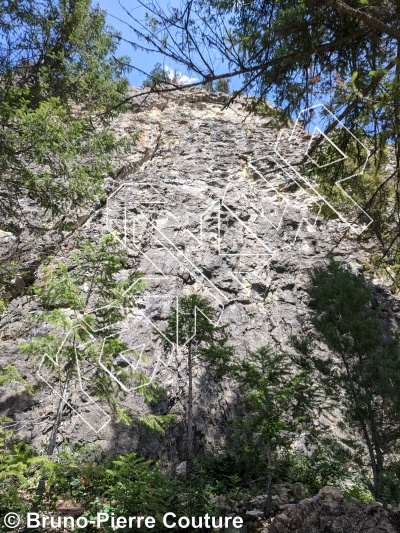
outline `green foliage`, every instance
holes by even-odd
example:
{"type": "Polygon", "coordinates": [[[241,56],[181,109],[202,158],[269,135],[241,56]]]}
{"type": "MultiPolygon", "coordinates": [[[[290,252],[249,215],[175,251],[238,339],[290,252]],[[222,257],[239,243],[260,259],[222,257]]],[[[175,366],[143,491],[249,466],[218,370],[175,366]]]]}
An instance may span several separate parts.
{"type": "Polygon", "coordinates": [[[244,409],[250,415],[242,419],[238,424],[239,433],[246,435],[255,435],[255,448],[254,453],[259,453],[259,450],[269,446],[275,449],[283,445],[289,445],[290,440],[299,429],[310,422],[310,405],[315,396],[310,375],[305,369],[295,368],[293,359],[285,354],[275,354],[270,347],[264,346],[255,351],[248,354],[244,360],[231,366],[231,372],[234,378],[245,388],[244,409]]]}
{"type": "MultiPolygon", "coordinates": [[[[98,446],[85,444],[65,445],[55,460],[45,456],[38,456],[35,450],[24,441],[16,440],[12,430],[0,429],[0,514],[5,515],[10,509],[21,514],[22,519],[36,498],[35,489],[38,479],[47,478],[47,487],[40,504],[40,510],[53,513],[57,510],[57,500],[73,500],[83,507],[85,517],[94,518],[97,512],[104,511],[120,516],[132,516],[145,515],[156,516],[159,523],[162,515],[170,509],[170,503],[175,502],[176,488],[174,482],[168,479],[160,470],[158,466],[132,453],[112,459],[98,446]]],[[[105,524],[104,531],[112,531],[110,524],[105,524]]],[[[2,426],[12,421],[2,418],[1,422],[2,426]]]]}
{"type": "MultiPolygon", "coordinates": [[[[303,175],[308,174],[323,197],[328,199],[331,206],[348,220],[356,222],[360,225],[371,225],[363,237],[370,236],[374,233],[383,235],[386,231],[391,217],[389,213],[390,199],[394,193],[393,184],[382,186],[385,179],[384,167],[388,164],[388,152],[382,139],[375,139],[375,143],[381,142],[370,158],[366,147],[362,146],[358,140],[363,140],[371,150],[371,144],[364,136],[363,128],[354,124],[351,133],[348,129],[336,127],[329,135],[330,142],[314,143],[312,151],[312,158],[316,164],[308,162],[303,164],[302,171],[303,175]],[[361,211],[360,206],[372,217],[373,222],[361,211]],[[346,157],[342,159],[337,149],[344,153],[346,157]],[[365,161],[369,162],[364,169],[365,161]]],[[[321,212],[326,218],[337,218],[337,213],[325,203],[321,212]]],[[[327,121],[329,117],[326,112],[321,120],[327,121]]]]}
{"type": "Polygon", "coordinates": [[[200,360],[206,363],[216,379],[221,378],[228,369],[229,364],[234,352],[234,348],[228,345],[228,338],[226,333],[227,325],[221,326],[217,325],[217,310],[212,307],[206,298],[194,294],[179,298],[178,313],[175,307],[171,308],[166,327],[162,334],[155,332],[166,351],[170,350],[171,342],[183,347],[187,346],[191,347],[194,360],[200,360]]]}
{"type": "MultiPolygon", "coordinates": [[[[76,251],[71,252],[65,261],[49,264],[43,268],[40,279],[34,287],[34,291],[43,307],[44,311],[36,320],[48,322],[57,333],[52,332],[45,336],[33,338],[30,342],[20,342],[21,350],[35,357],[46,355],[43,361],[43,371],[48,372],[50,380],[66,392],[72,380],[80,380],[80,373],[84,372],[88,382],[85,390],[89,395],[107,402],[118,422],[132,423],[131,413],[120,403],[126,397],[126,391],[136,383],[140,394],[148,401],[158,401],[159,394],[154,386],[140,387],[146,377],[132,369],[115,368],[114,362],[119,353],[128,351],[128,346],[119,340],[120,325],[143,291],[145,286],[139,273],[132,274],[123,279],[117,279],[116,275],[127,263],[126,253],[112,235],[106,235],[96,245],[89,241],[80,241],[76,251]],[[116,380],[110,377],[111,370],[116,380]]],[[[153,415],[140,420],[160,433],[170,421],[170,417],[165,419],[161,416],[153,415]]],[[[57,430],[62,419],[56,417],[49,446],[50,454],[54,448],[57,430]]],[[[60,398],[61,411],[64,403],[60,398]]]]}
{"type": "Polygon", "coordinates": [[[167,72],[164,68],[160,63],[156,63],[154,67],[150,72],[147,78],[143,83],[143,88],[148,87],[154,89],[158,88],[162,88],[164,84],[171,84],[170,78],[167,72]]]}
{"type": "Polygon", "coordinates": [[[347,450],[331,439],[326,440],[321,434],[314,444],[312,453],[298,454],[288,451],[279,457],[276,468],[277,472],[277,478],[279,482],[288,483],[300,482],[306,486],[309,490],[310,494],[316,494],[322,488],[327,485],[337,486],[348,478],[351,461],[351,457],[347,450]]]}
{"type": "MultiPolygon", "coordinates": [[[[36,454],[33,448],[25,441],[15,439],[13,429],[14,425],[12,419],[2,416],[0,419],[0,515],[4,515],[11,509],[16,512],[24,512],[27,508],[27,501],[22,492],[29,490],[32,486],[32,481],[34,477],[34,471],[31,467],[36,454]]],[[[4,524],[0,524],[1,529],[4,524]]]]}
{"type": "MultiPolygon", "coordinates": [[[[91,117],[82,113],[73,117],[58,96],[39,103],[37,107],[31,108],[27,106],[13,110],[13,129],[4,129],[0,157],[4,158],[3,185],[9,189],[8,200],[0,202],[0,208],[4,221],[12,220],[11,230],[17,233],[22,230],[19,222],[14,218],[20,215],[20,207],[14,195],[28,196],[36,203],[37,217],[33,230],[37,231],[46,229],[40,224],[47,226],[53,222],[54,228],[63,230],[62,216],[92,205],[102,194],[102,179],[105,173],[112,171],[111,156],[118,148],[127,145],[125,140],[117,141],[107,127],[96,130],[91,124],[91,117]]],[[[32,225],[28,220],[24,223],[32,225]]]]}
{"type": "MultiPolygon", "coordinates": [[[[70,253],[67,262],[50,263],[42,268],[42,274],[40,280],[34,287],[34,291],[46,311],[46,316],[51,318],[53,309],[68,308],[74,310],[77,316],[81,314],[88,314],[88,309],[96,307],[96,319],[113,323],[117,322],[121,313],[117,306],[126,307],[135,305],[136,298],[144,290],[144,283],[140,281],[141,273],[130,275],[125,280],[116,281],[115,276],[127,263],[126,253],[115,238],[111,235],[105,235],[96,244],[89,241],[82,241],[78,243],[77,250],[70,253]]],[[[86,318],[90,322],[90,315],[86,318]]]]}
{"type": "MultiPolygon", "coordinates": [[[[91,205],[101,192],[101,186],[103,174],[111,171],[110,156],[120,144],[106,127],[96,131],[90,125],[90,116],[84,115],[73,118],[59,97],[53,97],[41,102],[34,108],[24,107],[14,110],[15,129],[8,131],[1,150],[9,154],[4,176],[5,182],[20,194],[33,196],[37,206],[50,214],[52,218],[91,205]],[[14,183],[11,173],[19,175],[20,183],[14,183]]],[[[3,214],[7,216],[19,214],[19,205],[10,202],[9,206],[3,204],[3,214]]]]}
{"type": "MultiPolygon", "coordinates": [[[[169,503],[175,497],[174,482],[162,473],[158,465],[139,457],[133,452],[113,459],[99,448],[82,447],[76,446],[66,450],[58,455],[58,474],[52,480],[48,489],[49,493],[54,492],[58,498],[72,498],[84,507],[84,515],[90,519],[95,519],[96,513],[104,511],[117,516],[155,516],[160,524],[162,515],[169,510],[169,503]]],[[[104,531],[112,531],[111,524],[104,524],[104,531]]]]}
{"type": "MultiPolygon", "coordinates": [[[[330,352],[327,358],[322,359],[313,354],[312,349],[307,348],[307,342],[295,342],[296,347],[319,374],[321,383],[332,402],[339,402],[342,409],[346,431],[361,439],[368,451],[373,477],[373,491],[376,497],[380,496],[384,490],[384,474],[390,454],[395,452],[400,434],[400,347],[398,338],[384,333],[379,317],[379,308],[371,308],[372,290],[366,282],[363,276],[354,274],[331,259],[327,266],[313,270],[308,291],[314,311],[312,321],[319,339],[324,341],[330,352]]],[[[359,458],[361,451],[355,450],[359,458]]]]}
{"type": "Polygon", "coordinates": [[[387,461],[384,473],[383,472],[382,488],[379,495],[382,502],[397,505],[400,500],[400,462],[398,458],[387,461]]]}
{"type": "Polygon", "coordinates": [[[210,81],[205,83],[202,85],[204,89],[210,92],[221,92],[226,94],[230,94],[229,79],[224,78],[220,78],[222,79],[219,79],[214,82],[210,81]]]}
{"type": "Polygon", "coordinates": [[[18,266],[15,261],[10,260],[1,264],[0,283],[0,317],[7,308],[8,301],[12,299],[18,292],[15,287],[13,282],[17,274],[18,270],[18,266]]]}
{"type": "Polygon", "coordinates": [[[121,457],[113,461],[113,468],[106,470],[110,480],[110,487],[106,493],[108,498],[112,501],[114,500],[118,502],[117,511],[128,516],[148,515],[156,516],[159,522],[161,517],[168,509],[168,500],[173,494],[169,492],[172,488],[157,466],[151,468],[151,462],[137,457],[136,453],[132,453],[121,457]]]}
{"type": "Polygon", "coordinates": [[[27,382],[22,378],[18,371],[14,366],[10,365],[5,365],[0,371],[0,387],[1,387],[8,383],[19,383],[24,385],[28,392],[31,392],[31,388],[27,382]]]}
{"type": "Polygon", "coordinates": [[[161,434],[165,432],[165,431],[170,425],[177,416],[173,414],[163,415],[161,416],[152,414],[148,414],[139,418],[139,422],[147,429],[161,434]]]}
{"type": "Polygon", "coordinates": [[[321,333],[330,348],[342,355],[352,357],[356,355],[361,356],[378,349],[382,341],[382,327],[378,318],[378,310],[370,307],[372,291],[362,276],[355,275],[349,270],[342,267],[332,259],[327,267],[315,269],[311,274],[311,282],[308,288],[308,293],[311,299],[312,307],[320,312],[312,317],[312,321],[317,331],[321,333]]]}
{"type": "MultiPolygon", "coordinates": [[[[112,161],[116,151],[128,151],[135,140],[127,136],[117,140],[106,122],[124,108],[119,103],[127,97],[128,81],[124,76],[126,59],[115,57],[118,35],[105,24],[105,12],[93,5],[90,0],[44,0],[40,2],[22,0],[18,2],[3,2],[1,6],[0,35],[0,157],[2,177],[0,191],[0,213],[3,228],[17,235],[28,229],[31,233],[42,234],[55,229],[51,241],[53,246],[64,238],[66,230],[71,230],[82,209],[87,209],[104,196],[103,179],[105,174],[114,172],[116,166],[112,161]],[[23,206],[29,205],[29,213],[23,206]]],[[[21,276],[18,252],[11,260],[3,260],[0,293],[2,307],[19,292],[10,282],[17,274],[21,276]],[[8,275],[14,269],[14,276],[8,275]]]]}
{"type": "Polygon", "coordinates": [[[268,516],[271,511],[272,485],[276,478],[276,469],[279,452],[284,450],[288,451],[296,435],[305,430],[311,425],[312,402],[316,395],[316,390],[313,385],[311,375],[306,367],[296,366],[296,360],[283,353],[274,353],[268,346],[263,346],[254,352],[250,352],[244,360],[232,365],[231,372],[233,376],[244,388],[244,417],[233,425],[234,437],[241,449],[241,455],[245,464],[250,464],[252,468],[266,473],[268,495],[265,512],[268,516]]]}
{"type": "MultiPolygon", "coordinates": [[[[119,280],[116,275],[127,265],[126,253],[112,235],[105,235],[95,244],[89,241],[80,241],[76,249],[63,261],[42,267],[41,277],[34,287],[34,291],[44,310],[35,320],[48,323],[52,330],[48,335],[34,338],[29,342],[21,342],[20,347],[23,352],[41,358],[41,373],[47,373],[47,380],[54,388],[58,387],[61,393],[49,439],[47,454],[53,455],[56,447],[58,430],[62,421],[69,389],[74,382],[82,387],[81,375],[85,375],[85,394],[107,403],[117,423],[122,422],[128,425],[132,423],[131,411],[122,404],[128,391],[135,384],[139,393],[147,402],[158,402],[160,393],[154,385],[141,387],[147,382],[147,377],[132,369],[115,368],[115,359],[120,353],[129,351],[128,346],[119,339],[120,326],[146,286],[137,272],[119,280]]],[[[44,460],[49,468],[42,464],[40,470],[42,475],[33,502],[35,509],[56,503],[52,498],[58,491],[46,490],[46,486],[54,484],[54,465],[46,456],[44,460]]],[[[140,418],[139,422],[148,428],[162,433],[172,420],[173,416],[149,415],[140,418]]],[[[64,472],[57,470],[60,479],[64,478],[64,472]]],[[[96,497],[101,498],[101,492],[96,497]]]]}
{"type": "Polygon", "coordinates": [[[349,486],[343,491],[344,497],[346,499],[355,498],[360,501],[367,503],[373,499],[370,491],[361,483],[354,483],[349,486]]]}
{"type": "Polygon", "coordinates": [[[211,516],[216,515],[211,500],[211,496],[215,494],[218,490],[218,475],[212,475],[206,461],[201,458],[196,458],[191,471],[184,482],[177,482],[177,493],[178,497],[174,508],[181,514],[187,516],[200,516],[207,513],[211,516]]]}
{"type": "Polygon", "coordinates": [[[206,91],[214,93],[215,91],[213,82],[207,82],[202,85],[202,86],[206,91]]]}
{"type": "Polygon", "coordinates": [[[122,75],[124,71],[124,62],[115,57],[118,34],[105,24],[106,13],[97,6],[92,6],[91,0],[52,1],[48,0],[38,3],[23,0],[16,5],[13,1],[2,5],[2,19],[0,25],[0,32],[3,42],[8,44],[1,49],[0,66],[3,79],[2,92],[8,98],[1,99],[5,106],[17,106],[23,100],[33,107],[50,97],[60,97],[66,104],[70,101],[83,105],[86,109],[99,111],[116,104],[127,89],[127,81],[122,75]]]}
{"type": "Polygon", "coordinates": [[[230,92],[229,84],[229,80],[225,78],[220,78],[222,79],[218,79],[216,83],[216,90],[217,92],[221,92],[227,94],[231,93],[230,92]]]}
{"type": "Polygon", "coordinates": [[[197,456],[193,468],[192,474],[188,477],[187,482],[188,486],[193,485],[197,487],[203,486],[207,497],[207,505],[210,506],[209,494],[225,494],[237,492],[238,486],[241,486],[251,479],[252,482],[259,477],[259,470],[254,478],[247,476],[246,465],[243,464],[243,457],[238,455],[234,457],[232,450],[231,443],[228,438],[222,449],[214,450],[209,451],[197,456]]]}

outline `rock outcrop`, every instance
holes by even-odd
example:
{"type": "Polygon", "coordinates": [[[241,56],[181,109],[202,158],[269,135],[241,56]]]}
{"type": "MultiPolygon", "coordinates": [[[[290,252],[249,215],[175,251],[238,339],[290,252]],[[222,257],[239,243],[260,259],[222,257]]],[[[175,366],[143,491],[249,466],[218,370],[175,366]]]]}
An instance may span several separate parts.
{"type": "Polygon", "coordinates": [[[291,532],[302,533],[357,533],[361,532],[382,533],[394,533],[398,532],[397,516],[378,505],[362,503],[354,499],[350,501],[343,501],[343,497],[338,489],[334,487],[324,487],[316,497],[302,500],[298,504],[289,506],[273,519],[267,533],[287,533],[291,532]]]}
{"type": "MultiPolygon", "coordinates": [[[[277,131],[264,126],[265,119],[249,114],[241,98],[226,108],[227,97],[193,90],[162,95],[148,94],[134,98],[131,109],[114,122],[116,134],[139,131],[139,142],[130,154],[120,154],[120,173],[106,179],[107,201],[77,221],[73,238],[88,238],[94,242],[109,231],[127,248],[130,272],[141,271],[148,286],[139,313],[127,326],[122,338],[130,347],[141,346],[148,359],[142,368],[169,392],[156,409],[158,413],[175,413],[178,419],[164,437],[151,435],[138,428],[111,423],[98,433],[89,429],[84,418],[96,422],[96,414],[77,388],[71,388],[69,399],[75,410],[69,409],[60,429],[59,443],[73,435],[75,440],[98,443],[117,452],[136,451],[159,460],[167,457],[177,465],[182,459],[180,449],[186,402],[187,369],[182,358],[166,361],[152,338],[152,328],[163,329],[166,315],[178,296],[192,292],[207,296],[220,313],[219,323],[228,324],[232,341],[239,356],[266,344],[286,350],[290,334],[307,333],[309,327],[306,287],[310,268],[323,264],[330,250],[359,272],[368,257],[368,246],[359,243],[356,229],[346,212],[333,219],[318,218],[318,209],[324,201],[295,170],[294,164],[304,158],[310,135],[299,129],[276,144],[277,131]]],[[[234,411],[238,399],[234,388],[227,379],[217,383],[209,379],[202,367],[197,367],[195,377],[195,434],[198,447],[218,443],[223,436],[224,426],[234,411]]],[[[45,447],[57,400],[44,385],[32,397],[10,385],[0,403],[0,412],[11,416],[16,428],[40,447],[45,447]]],[[[38,363],[21,356],[17,342],[47,331],[27,322],[25,314],[38,311],[36,300],[26,297],[13,299],[2,321],[1,348],[3,364],[13,363],[29,381],[39,381],[35,373],[38,363]]],[[[150,409],[134,392],[126,399],[126,406],[140,415],[150,409]]],[[[377,280],[377,300],[392,298],[381,280],[377,280]]],[[[30,250],[29,265],[34,265],[40,250],[30,250]]],[[[397,323],[398,316],[383,309],[388,322],[397,323]]],[[[2,243],[5,247],[13,236],[1,233],[2,243]]],[[[57,255],[60,260],[68,249],[68,243],[57,255]]],[[[323,505],[317,501],[310,506],[323,505]]]]}

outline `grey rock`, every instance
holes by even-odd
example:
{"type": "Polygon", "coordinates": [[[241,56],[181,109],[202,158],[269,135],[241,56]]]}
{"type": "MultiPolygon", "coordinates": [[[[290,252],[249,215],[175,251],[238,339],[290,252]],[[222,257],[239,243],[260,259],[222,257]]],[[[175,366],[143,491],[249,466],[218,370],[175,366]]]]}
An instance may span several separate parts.
{"type": "MultiPolygon", "coordinates": [[[[342,239],[349,227],[340,220],[315,220],[311,196],[278,170],[272,161],[277,132],[262,126],[266,119],[248,115],[243,98],[225,109],[226,97],[199,90],[159,95],[136,96],[143,90],[132,88],[133,103],[131,110],[114,120],[113,127],[118,137],[134,130],[141,131],[138,143],[129,154],[115,154],[120,171],[107,179],[103,188],[109,196],[107,206],[99,204],[87,213],[79,213],[74,219],[76,237],[95,240],[112,230],[126,244],[129,262],[122,276],[140,270],[148,279],[148,288],[141,304],[144,319],[126,323],[120,338],[130,346],[145,345],[143,371],[151,372],[161,349],[151,339],[152,327],[163,329],[168,312],[176,296],[193,292],[207,296],[220,311],[220,322],[229,325],[229,334],[239,356],[268,343],[278,350],[290,350],[289,335],[305,332],[310,328],[306,288],[310,268],[324,264],[329,250],[334,248],[336,255],[359,269],[372,251],[354,238],[342,239]],[[247,133],[244,120],[250,125],[247,133]]],[[[187,372],[185,358],[181,355],[169,365],[159,365],[154,382],[168,389],[168,394],[156,408],[158,413],[173,413],[177,416],[172,428],[162,437],[143,431],[138,424],[127,427],[112,422],[98,433],[91,430],[76,413],[83,414],[94,423],[98,415],[81,393],[78,383],[72,384],[68,395],[74,408],[62,422],[57,444],[71,437],[82,442],[95,442],[113,453],[137,452],[153,459],[178,464],[184,457],[185,408],[187,397],[187,372]]],[[[194,378],[194,401],[196,445],[204,449],[222,444],[228,420],[235,416],[240,394],[238,388],[227,378],[215,383],[204,368],[197,366],[194,378]]],[[[28,323],[26,314],[38,312],[38,304],[34,298],[14,298],[5,315],[0,318],[2,364],[14,364],[30,382],[36,383],[37,366],[20,354],[19,341],[50,333],[48,326],[28,323]]],[[[0,405],[0,414],[6,413],[16,421],[19,432],[32,438],[39,449],[45,448],[58,399],[44,386],[36,392],[27,405],[24,395],[10,389],[5,392],[0,405]]],[[[29,279],[22,279],[26,286],[42,276],[38,266],[40,255],[54,253],[58,240],[52,233],[37,239],[25,232],[16,238],[11,234],[0,232],[0,254],[15,248],[20,252],[23,272],[29,271],[29,279]]],[[[137,418],[153,410],[133,391],[124,403],[137,418]]],[[[301,132],[295,145],[283,141],[282,149],[287,157],[295,159],[308,144],[307,132],[301,132]]],[[[384,288],[377,296],[377,306],[386,301],[389,308],[397,299],[384,288]]],[[[75,241],[66,239],[54,261],[65,259],[75,241]]],[[[320,423],[334,428],[339,415],[325,413],[320,423]]],[[[296,494],[290,491],[280,497],[284,503],[304,496],[301,490],[296,494]]],[[[390,320],[395,326],[399,321],[399,304],[396,312],[391,312],[390,320]]],[[[324,347],[316,346],[317,352],[324,356],[324,347]]],[[[126,365],[120,357],[115,363],[126,365]]]]}
{"type": "Polygon", "coordinates": [[[319,496],[322,500],[333,501],[342,501],[343,499],[343,494],[339,488],[332,486],[327,486],[320,489],[320,490],[318,494],[319,496]]]}
{"type": "Polygon", "coordinates": [[[187,464],[185,460],[178,465],[176,467],[175,472],[178,478],[180,479],[184,479],[186,478],[187,464]]]}
{"type": "Polygon", "coordinates": [[[297,505],[288,507],[280,514],[273,518],[269,533],[320,533],[324,531],[331,533],[360,533],[365,531],[374,532],[396,533],[398,530],[396,526],[396,517],[382,508],[377,508],[375,513],[368,514],[368,505],[358,502],[315,500],[310,498],[304,500],[297,505]]]}
{"type": "Polygon", "coordinates": [[[309,492],[307,488],[301,483],[299,482],[295,482],[297,483],[292,484],[290,488],[293,496],[296,500],[302,500],[308,497],[309,496],[309,492]]]}
{"type": "Polygon", "coordinates": [[[264,513],[263,512],[262,510],[258,509],[253,509],[245,512],[245,518],[249,519],[258,519],[262,517],[264,513]]]}

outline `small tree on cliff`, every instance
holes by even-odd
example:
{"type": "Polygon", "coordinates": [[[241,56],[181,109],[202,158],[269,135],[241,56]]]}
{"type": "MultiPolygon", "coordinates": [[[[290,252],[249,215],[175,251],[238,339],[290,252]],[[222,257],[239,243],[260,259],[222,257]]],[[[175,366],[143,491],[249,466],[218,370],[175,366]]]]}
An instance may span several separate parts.
{"type": "Polygon", "coordinates": [[[172,83],[168,73],[160,63],[156,63],[154,67],[150,72],[147,78],[143,83],[144,88],[148,87],[154,89],[161,89],[164,84],[170,84],[172,83]]]}
{"type": "MultiPolygon", "coordinates": [[[[118,419],[130,422],[126,409],[120,407],[118,399],[123,392],[97,362],[101,354],[104,366],[110,366],[119,353],[129,348],[118,339],[118,323],[124,319],[126,313],[125,309],[136,305],[136,298],[144,288],[144,283],[139,281],[141,274],[135,274],[122,281],[116,280],[115,276],[126,264],[126,255],[112,235],[107,235],[94,244],[88,241],[81,242],[76,250],[69,254],[68,259],[43,267],[42,276],[33,288],[43,308],[43,312],[34,320],[48,324],[53,331],[48,335],[34,338],[28,343],[22,342],[20,346],[22,351],[41,358],[41,372],[47,375],[48,370],[51,385],[59,397],[58,405],[47,449],[49,456],[54,453],[59,426],[62,422],[71,383],[75,379],[80,380],[79,368],[91,377],[87,385],[87,392],[92,396],[106,401],[114,412],[118,419]],[[133,290],[126,292],[131,285],[133,290]]],[[[131,377],[121,369],[118,376],[121,382],[128,382],[131,377]]]]}
{"type": "Polygon", "coordinates": [[[203,88],[210,92],[221,92],[227,94],[231,93],[230,92],[229,81],[227,78],[221,78],[223,79],[219,79],[215,82],[210,81],[203,84],[203,88]]]}
{"type": "Polygon", "coordinates": [[[221,92],[227,94],[231,93],[230,92],[229,84],[229,80],[225,78],[223,78],[216,81],[216,90],[217,92],[221,92]]]}
{"type": "Polygon", "coordinates": [[[206,298],[193,294],[179,299],[178,312],[176,308],[171,308],[163,335],[155,333],[161,341],[165,351],[170,350],[170,343],[176,343],[178,347],[185,351],[187,359],[188,377],[187,429],[186,457],[187,461],[187,473],[190,474],[195,447],[194,443],[193,394],[193,367],[200,362],[204,363],[206,367],[217,379],[222,377],[228,368],[229,362],[233,355],[235,349],[227,344],[226,326],[216,326],[217,310],[212,307],[206,298]]]}

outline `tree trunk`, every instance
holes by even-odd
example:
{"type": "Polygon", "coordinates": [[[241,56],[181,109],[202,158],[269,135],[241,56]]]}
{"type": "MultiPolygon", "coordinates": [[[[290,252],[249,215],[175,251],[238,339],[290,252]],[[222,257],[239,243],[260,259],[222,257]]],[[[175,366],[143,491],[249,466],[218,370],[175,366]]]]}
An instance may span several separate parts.
{"type": "MultiPolygon", "coordinates": [[[[46,452],[47,456],[53,455],[55,447],[58,430],[61,423],[65,404],[66,403],[67,391],[71,375],[68,370],[65,382],[63,386],[61,398],[60,398],[50,437],[48,446],[46,452]]],[[[37,512],[39,509],[45,492],[46,486],[46,478],[41,478],[38,483],[35,494],[35,501],[31,508],[31,512],[37,512]]]]}
{"type": "Polygon", "coordinates": [[[273,475],[272,468],[273,462],[272,449],[270,445],[268,445],[267,450],[268,466],[267,489],[267,498],[264,505],[264,514],[267,518],[271,515],[272,509],[272,497],[273,479],[273,475]]]}
{"type": "Polygon", "coordinates": [[[359,420],[367,447],[370,459],[373,476],[373,492],[375,497],[378,497],[381,476],[383,468],[383,459],[381,454],[377,458],[375,452],[377,448],[371,440],[365,420],[361,419],[359,420]]]}
{"type": "Polygon", "coordinates": [[[55,447],[58,430],[61,423],[65,404],[66,403],[67,391],[70,380],[70,372],[67,372],[66,380],[64,384],[56,415],[51,433],[47,450],[47,455],[53,455],[55,447]]]}
{"type": "Polygon", "coordinates": [[[190,475],[192,469],[193,453],[193,379],[192,370],[193,366],[192,357],[192,343],[193,342],[189,341],[188,346],[188,398],[187,421],[187,446],[186,469],[186,476],[190,475]]]}
{"type": "Polygon", "coordinates": [[[375,458],[374,484],[374,494],[376,498],[380,498],[382,489],[382,479],[384,471],[384,460],[380,445],[380,439],[376,427],[372,426],[372,440],[375,458]]]}

